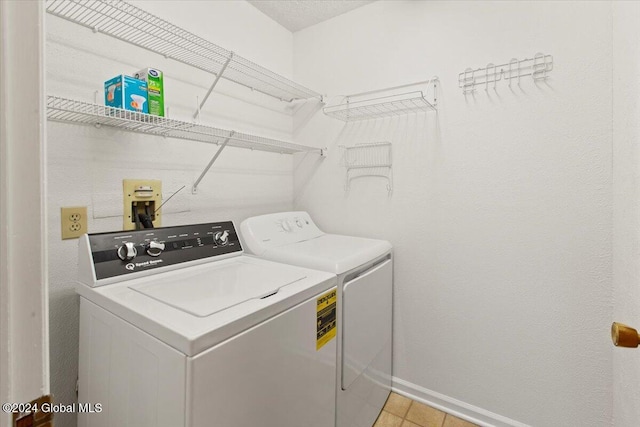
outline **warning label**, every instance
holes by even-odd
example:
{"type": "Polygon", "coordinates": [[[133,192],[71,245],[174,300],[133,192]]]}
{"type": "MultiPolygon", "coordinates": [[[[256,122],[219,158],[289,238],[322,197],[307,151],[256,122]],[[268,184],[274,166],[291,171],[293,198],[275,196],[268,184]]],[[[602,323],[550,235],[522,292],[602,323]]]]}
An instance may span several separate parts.
{"type": "Polygon", "coordinates": [[[318,350],[330,341],[336,336],[336,326],[337,294],[335,289],[324,294],[317,299],[317,336],[316,349],[318,350]]]}

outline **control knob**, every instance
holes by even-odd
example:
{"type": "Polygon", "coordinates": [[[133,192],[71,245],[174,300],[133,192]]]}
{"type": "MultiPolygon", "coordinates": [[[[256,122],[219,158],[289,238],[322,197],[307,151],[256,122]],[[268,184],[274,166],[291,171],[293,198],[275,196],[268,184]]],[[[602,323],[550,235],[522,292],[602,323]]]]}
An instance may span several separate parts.
{"type": "Polygon", "coordinates": [[[162,252],[165,248],[165,244],[156,241],[152,241],[147,244],[145,248],[146,252],[149,256],[156,257],[160,256],[162,252]]]}
{"type": "Polygon", "coordinates": [[[291,232],[292,230],[292,226],[289,220],[284,220],[281,222],[281,226],[283,230],[287,232],[291,232]]]}
{"type": "Polygon", "coordinates": [[[223,232],[216,232],[214,236],[214,243],[218,246],[224,246],[228,244],[229,240],[228,239],[229,233],[228,229],[223,232]]]}
{"type": "Polygon", "coordinates": [[[119,247],[117,251],[117,256],[123,261],[128,261],[132,260],[136,257],[137,253],[136,247],[133,242],[125,242],[125,244],[119,247]]]}

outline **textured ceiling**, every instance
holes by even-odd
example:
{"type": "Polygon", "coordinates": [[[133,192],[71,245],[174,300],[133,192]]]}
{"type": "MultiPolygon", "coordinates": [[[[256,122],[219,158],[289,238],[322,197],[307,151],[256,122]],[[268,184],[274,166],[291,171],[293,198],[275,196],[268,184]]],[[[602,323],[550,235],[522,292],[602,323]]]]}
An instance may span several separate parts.
{"type": "Polygon", "coordinates": [[[252,5],[283,26],[293,32],[297,31],[334,17],[370,3],[375,0],[248,0],[252,5]]]}

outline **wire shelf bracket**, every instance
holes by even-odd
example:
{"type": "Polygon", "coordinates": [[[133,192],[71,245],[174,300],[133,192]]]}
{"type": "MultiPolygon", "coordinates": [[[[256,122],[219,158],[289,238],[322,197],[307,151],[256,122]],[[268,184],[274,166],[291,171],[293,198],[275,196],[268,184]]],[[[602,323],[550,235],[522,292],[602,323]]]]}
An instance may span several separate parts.
{"type": "Polygon", "coordinates": [[[203,100],[203,104],[221,77],[251,89],[287,102],[298,100],[315,98],[322,99],[320,94],[228,50],[221,47],[122,0],[46,0],[46,11],[53,15],[88,28],[97,33],[102,33],[161,55],[216,75],[216,80],[203,100]]]}
{"type": "Polygon", "coordinates": [[[212,84],[205,95],[204,99],[200,102],[196,111],[193,115],[193,118],[200,118],[201,110],[211,94],[213,90],[221,78],[230,62],[233,57],[233,52],[231,52],[229,58],[225,62],[222,67],[220,71],[216,76],[212,84]]]}
{"type": "Polygon", "coordinates": [[[437,92],[439,81],[435,76],[430,80],[345,96],[347,102],[337,105],[324,107],[323,111],[325,115],[347,122],[398,116],[413,113],[437,111],[437,92]],[[418,86],[426,86],[426,90],[416,90],[397,94],[398,90],[418,86]],[[428,99],[427,92],[432,86],[433,90],[432,98],[428,99]],[[370,95],[382,95],[375,97],[370,95]]]}
{"type": "Polygon", "coordinates": [[[199,184],[204,177],[208,172],[220,155],[224,149],[235,132],[231,130],[230,137],[226,138],[214,155],[208,164],[198,178],[197,178],[192,187],[192,194],[197,194],[197,188],[199,184]]]}
{"type": "Polygon", "coordinates": [[[88,125],[98,127],[107,126],[131,132],[215,144],[221,146],[195,183],[192,189],[195,193],[200,182],[217,159],[224,148],[228,146],[253,150],[287,154],[303,152],[315,152],[324,158],[326,154],[326,148],[321,149],[269,138],[219,128],[192,122],[188,122],[95,104],[49,95],[47,99],[47,120],[68,123],[88,125]]]}
{"type": "Polygon", "coordinates": [[[485,90],[489,89],[490,85],[495,89],[499,80],[507,80],[510,88],[513,80],[516,79],[519,86],[522,77],[530,76],[534,81],[547,79],[548,75],[553,69],[553,56],[541,53],[536,53],[533,58],[528,58],[520,60],[516,58],[512,58],[509,62],[503,64],[497,65],[490,63],[484,67],[475,69],[468,68],[458,76],[459,87],[465,95],[476,91],[476,86],[483,85],[485,90]]]}

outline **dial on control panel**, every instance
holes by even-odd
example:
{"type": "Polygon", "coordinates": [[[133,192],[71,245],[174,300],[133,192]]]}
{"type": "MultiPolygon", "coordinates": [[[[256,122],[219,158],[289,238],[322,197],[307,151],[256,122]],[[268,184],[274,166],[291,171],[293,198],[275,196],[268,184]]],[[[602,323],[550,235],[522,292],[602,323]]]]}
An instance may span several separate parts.
{"type": "Polygon", "coordinates": [[[156,241],[152,241],[147,244],[145,248],[148,255],[154,257],[158,257],[162,252],[165,248],[165,244],[156,241]]]}
{"type": "Polygon", "coordinates": [[[117,256],[123,261],[129,261],[135,258],[137,254],[137,250],[133,242],[125,242],[125,244],[119,247],[117,251],[117,256]]]}
{"type": "Polygon", "coordinates": [[[227,245],[229,241],[228,236],[229,238],[229,232],[230,231],[226,230],[223,232],[216,232],[214,236],[214,243],[218,246],[223,246],[227,245]]]}
{"type": "Polygon", "coordinates": [[[305,221],[300,218],[296,218],[291,220],[285,219],[280,221],[279,223],[283,231],[288,232],[294,232],[299,230],[297,229],[301,229],[305,226],[305,221]]]}
{"type": "Polygon", "coordinates": [[[283,220],[280,224],[283,230],[287,232],[291,232],[292,231],[292,227],[291,223],[287,220],[283,220]]]}

